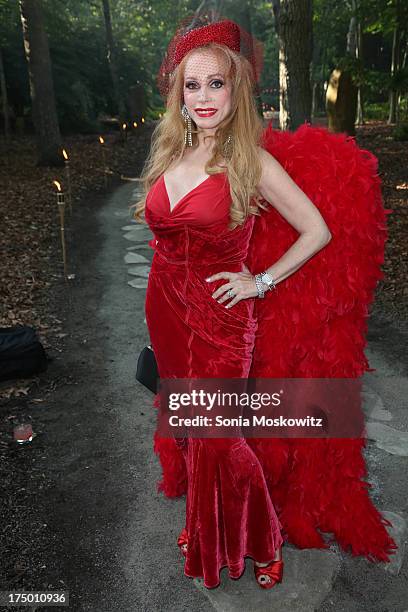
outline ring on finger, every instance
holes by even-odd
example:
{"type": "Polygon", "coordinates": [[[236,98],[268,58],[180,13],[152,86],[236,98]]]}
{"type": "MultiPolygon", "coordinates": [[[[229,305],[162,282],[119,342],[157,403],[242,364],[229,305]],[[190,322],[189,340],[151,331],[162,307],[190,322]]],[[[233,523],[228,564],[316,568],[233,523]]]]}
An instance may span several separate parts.
{"type": "Polygon", "coordinates": [[[232,289],[229,289],[227,293],[228,297],[231,298],[235,295],[232,291],[232,289]]]}

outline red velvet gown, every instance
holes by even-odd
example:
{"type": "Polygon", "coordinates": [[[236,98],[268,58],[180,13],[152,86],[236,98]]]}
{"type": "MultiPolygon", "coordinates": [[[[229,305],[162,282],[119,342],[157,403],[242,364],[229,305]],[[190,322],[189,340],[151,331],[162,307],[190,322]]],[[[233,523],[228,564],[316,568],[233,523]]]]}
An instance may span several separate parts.
{"type": "MultiPolygon", "coordinates": [[[[207,283],[204,278],[221,271],[240,271],[246,258],[254,223],[254,216],[249,217],[244,225],[228,230],[231,199],[227,176],[222,173],[210,176],[182,198],[171,211],[164,178],[160,177],[152,187],[146,199],[145,217],[155,236],[151,244],[155,249],[147,289],[145,310],[150,339],[157,361],[160,378],[248,378],[258,323],[254,313],[255,298],[242,300],[229,309],[212,298],[212,294],[226,279],[207,283]]],[[[211,588],[218,586],[220,569],[227,565],[230,578],[239,578],[245,567],[244,557],[248,556],[260,562],[270,562],[285,538],[271,499],[262,467],[256,455],[244,438],[191,438],[164,440],[155,438],[156,445],[160,444],[160,458],[169,470],[174,443],[184,457],[186,481],[179,484],[186,487],[186,526],[189,540],[184,572],[189,577],[203,577],[205,586],[211,588]],[[170,450],[166,457],[166,444],[170,450]]]]}

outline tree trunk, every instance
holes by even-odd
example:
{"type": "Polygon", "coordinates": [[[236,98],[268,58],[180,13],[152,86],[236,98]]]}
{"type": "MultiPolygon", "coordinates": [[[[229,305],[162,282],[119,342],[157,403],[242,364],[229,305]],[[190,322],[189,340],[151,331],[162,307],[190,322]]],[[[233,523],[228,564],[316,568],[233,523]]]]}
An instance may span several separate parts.
{"type": "Polygon", "coordinates": [[[281,0],[280,3],[274,2],[273,8],[279,40],[280,86],[280,126],[282,130],[294,130],[305,122],[311,122],[312,95],[310,78],[312,55],[312,0],[281,0]]]}
{"type": "Polygon", "coordinates": [[[312,88],[312,104],[311,117],[313,121],[315,117],[318,113],[320,109],[319,110],[320,90],[320,83],[316,82],[314,82],[312,88]]]}
{"type": "MultiPolygon", "coordinates": [[[[405,69],[407,64],[408,48],[408,38],[402,44],[404,50],[400,56],[403,59],[400,59],[400,69],[403,70],[405,69]]],[[[401,114],[400,112],[403,95],[399,90],[397,99],[396,110],[396,122],[398,125],[401,119],[401,114]]],[[[404,122],[408,117],[407,112],[405,116],[404,122]]],[[[404,37],[406,37],[408,33],[404,33],[404,37]]]]}
{"type": "Polygon", "coordinates": [[[4,123],[4,130],[5,140],[8,141],[10,137],[10,123],[9,110],[7,90],[3,59],[3,54],[0,46],[0,89],[2,100],[3,111],[4,123]]]}
{"type": "MultiPolygon", "coordinates": [[[[357,111],[357,125],[364,125],[364,107],[363,90],[361,85],[358,86],[357,111]]],[[[362,30],[361,21],[358,17],[356,31],[357,36],[356,53],[356,58],[360,60],[361,64],[363,61],[363,53],[362,34],[362,30]]]]}
{"type": "MultiPolygon", "coordinates": [[[[393,38],[391,62],[391,77],[394,77],[399,68],[400,50],[400,29],[398,5],[400,3],[397,1],[396,7],[397,15],[396,22],[393,34],[393,38]]],[[[394,84],[392,84],[389,95],[389,109],[388,124],[396,123],[397,121],[398,92],[394,84]]]]}
{"type": "MultiPolygon", "coordinates": [[[[250,4],[246,3],[243,3],[237,6],[235,14],[238,23],[253,37],[252,17],[252,13],[250,4]]],[[[261,93],[259,83],[255,83],[254,88],[254,95],[257,108],[259,115],[263,117],[262,101],[261,97],[261,93]]],[[[255,51],[252,48],[251,51],[255,51]]]]}
{"type": "Polygon", "coordinates": [[[28,64],[33,121],[35,130],[38,154],[38,165],[57,166],[64,164],[61,147],[61,139],[57,115],[48,42],[47,36],[44,28],[40,0],[19,0],[24,40],[25,53],[28,64]]]}
{"type": "Polygon", "coordinates": [[[353,63],[349,66],[349,58],[361,59],[362,50],[361,37],[361,26],[357,18],[358,12],[358,0],[351,0],[352,14],[350,20],[347,38],[345,62],[340,61],[337,67],[331,73],[328,86],[326,93],[326,108],[328,116],[328,127],[330,131],[337,133],[346,133],[354,137],[356,132],[355,128],[358,111],[359,113],[359,119],[362,120],[362,101],[360,88],[356,86],[353,76],[353,63]]]}
{"type": "MultiPolygon", "coordinates": [[[[349,28],[347,36],[347,40],[346,53],[351,56],[356,58],[362,60],[362,33],[361,22],[358,13],[358,0],[352,0],[351,5],[353,14],[350,19],[349,28]]],[[[356,114],[356,125],[363,125],[363,108],[362,89],[359,85],[357,89],[356,114]]]]}
{"type": "Polygon", "coordinates": [[[328,130],[335,133],[346,133],[352,136],[355,136],[355,127],[358,91],[352,80],[351,74],[346,70],[335,69],[331,74],[326,94],[326,106],[328,117],[328,130]]]}
{"type": "Polygon", "coordinates": [[[115,49],[113,33],[109,0],[102,0],[106,34],[107,52],[107,58],[111,76],[113,87],[113,91],[120,123],[121,125],[126,119],[126,112],[124,102],[120,90],[116,51],[115,49]]]}

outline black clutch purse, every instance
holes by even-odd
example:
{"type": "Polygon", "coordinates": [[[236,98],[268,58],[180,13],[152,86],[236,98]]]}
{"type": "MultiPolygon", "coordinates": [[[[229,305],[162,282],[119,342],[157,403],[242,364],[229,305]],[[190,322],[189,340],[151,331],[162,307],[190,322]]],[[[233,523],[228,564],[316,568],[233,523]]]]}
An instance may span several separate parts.
{"type": "Polygon", "coordinates": [[[154,352],[151,346],[149,345],[142,349],[138,357],[136,373],[136,379],[155,394],[157,393],[158,379],[159,378],[157,364],[154,352]]]}

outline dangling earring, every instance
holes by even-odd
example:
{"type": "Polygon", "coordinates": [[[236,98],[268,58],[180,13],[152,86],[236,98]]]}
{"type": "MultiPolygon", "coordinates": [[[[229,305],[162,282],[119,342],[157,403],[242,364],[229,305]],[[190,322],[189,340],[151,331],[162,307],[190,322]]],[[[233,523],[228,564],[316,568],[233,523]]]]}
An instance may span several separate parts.
{"type": "Polygon", "coordinates": [[[231,133],[227,138],[225,142],[224,141],[223,150],[224,156],[228,159],[232,158],[233,148],[233,141],[231,133]]]}
{"type": "Polygon", "coordinates": [[[185,125],[184,134],[184,145],[188,144],[189,148],[193,146],[192,139],[192,127],[191,118],[188,112],[187,108],[185,104],[183,104],[181,111],[182,117],[183,115],[185,125]]]}

